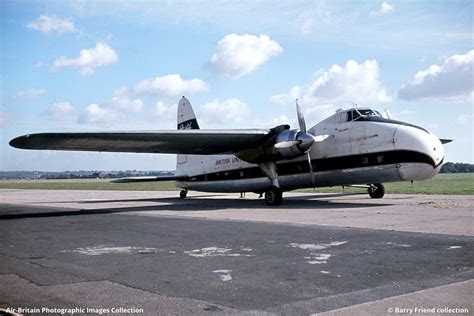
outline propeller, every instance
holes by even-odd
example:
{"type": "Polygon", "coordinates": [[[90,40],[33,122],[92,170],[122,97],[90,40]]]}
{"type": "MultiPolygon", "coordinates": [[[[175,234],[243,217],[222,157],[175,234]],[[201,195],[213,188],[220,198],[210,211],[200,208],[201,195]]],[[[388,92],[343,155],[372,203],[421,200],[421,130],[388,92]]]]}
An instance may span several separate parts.
{"type": "Polygon", "coordinates": [[[308,133],[307,133],[305,121],[303,113],[298,102],[298,99],[296,99],[296,108],[299,126],[300,129],[302,134],[311,136],[312,140],[311,144],[308,149],[307,152],[307,157],[312,181],[313,189],[315,186],[315,181],[313,168],[311,160],[310,150],[312,146],[316,140],[314,136],[312,134],[308,133]]]}
{"type": "Polygon", "coordinates": [[[296,100],[296,107],[299,129],[294,129],[290,130],[286,124],[282,130],[275,128],[274,130],[277,135],[275,142],[273,145],[275,154],[272,158],[283,159],[292,159],[306,154],[309,166],[313,187],[315,186],[315,180],[313,166],[311,162],[310,150],[315,142],[321,142],[327,139],[331,135],[319,135],[315,136],[307,131],[304,116],[297,99],[296,100]]]}

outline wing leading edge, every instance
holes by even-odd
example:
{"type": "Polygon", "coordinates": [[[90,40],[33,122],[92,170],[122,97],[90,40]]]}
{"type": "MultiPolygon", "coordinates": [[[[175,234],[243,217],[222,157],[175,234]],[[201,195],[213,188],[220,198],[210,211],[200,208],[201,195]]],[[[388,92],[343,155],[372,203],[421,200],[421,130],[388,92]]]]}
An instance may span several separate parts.
{"type": "Polygon", "coordinates": [[[166,131],[134,132],[97,132],[75,133],[48,133],[28,134],[12,139],[9,144],[13,147],[23,149],[46,150],[87,151],[112,152],[151,153],[186,154],[196,154],[205,155],[234,153],[263,144],[272,136],[272,130],[262,129],[244,129],[240,130],[188,130],[166,131]]]}

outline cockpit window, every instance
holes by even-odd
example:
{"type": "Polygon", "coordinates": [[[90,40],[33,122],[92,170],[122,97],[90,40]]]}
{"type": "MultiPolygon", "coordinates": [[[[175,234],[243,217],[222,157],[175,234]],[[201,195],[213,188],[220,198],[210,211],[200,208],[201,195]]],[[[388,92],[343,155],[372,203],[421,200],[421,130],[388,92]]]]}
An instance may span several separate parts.
{"type": "Polygon", "coordinates": [[[369,109],[359,109],[361,110],[356,110],[348,111],[347,114],[347,121],[353,121],[358,119],[362,116],[365,117],[369,116],[376,117],[382,117],[380,113],[377,111],[376,111],[369,109]]]}

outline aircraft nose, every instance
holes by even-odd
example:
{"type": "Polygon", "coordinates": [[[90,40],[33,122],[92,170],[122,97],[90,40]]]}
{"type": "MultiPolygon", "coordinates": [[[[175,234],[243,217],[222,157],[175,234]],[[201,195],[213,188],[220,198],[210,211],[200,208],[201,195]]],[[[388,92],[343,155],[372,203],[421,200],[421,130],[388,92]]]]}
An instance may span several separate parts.
{"type": "Polygon", "coordinates": [[[403,162],[399,167],[399,171],[400,177],[404,180],[423,180],[430,179],[438,173],[444,160],[444,149],[438,137],[427,130],[416,126],[407,126],[401,125],[396,131],[394,135],[394,141],[396,150],[400,152],[404,157],[403,162]]]}

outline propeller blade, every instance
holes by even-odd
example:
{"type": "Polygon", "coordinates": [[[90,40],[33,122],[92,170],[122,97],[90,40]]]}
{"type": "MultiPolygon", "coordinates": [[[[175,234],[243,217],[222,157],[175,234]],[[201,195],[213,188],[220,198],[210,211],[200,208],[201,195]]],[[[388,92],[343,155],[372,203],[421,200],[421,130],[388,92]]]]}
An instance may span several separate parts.
{"type": "Polygon", "coordinates": [[[273,146],[276,148],[287,148],[292,146],[297,145],[301,143],[301,141],[297,140],[293,141],[285,141],[277,143],[273,146]]]}
{"type": "Polygon", "coordinates": [[[297,99],[296,100],[296,108],[299,126],[301,132],[299,137],[301,138],[301,143],[304,144],[305,142],[307,149],[307,156],[309,167],[309,169],[311,176],[313,188],[315,188],[315,182],[313,169],[311,161],[310,150],[314,142],[320,142],[325,140],[330,135],[322,135],[314,136],[306,131],[306,126],[304,116],[297,99]]]}
{"type": "Polygon", "coordinates": [[[332,135],[328,135],[324,134],[325,135],[321,135],[313,136],[314,141],[317,142],[322,142],[324,141],[332,135]]]}
{"type": "Polygon", "coordinates": [[[298,103],[298,99],[296,99],[296,107],[297,115],[298,119],[299,127],[302,133],[306,133],[306,126],[304,117],[300,107],[298,103]]]}
{"type": "Polygon", "coordinates": [[[311,161],[310,150],[309,152],[308,150],[307,155],[309,166],[309,168],[311,176],[313,189],[315,189],[315,181],[313,169],[311,161]]]}

